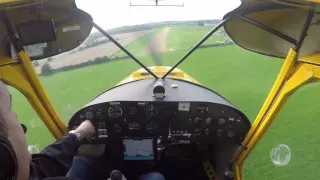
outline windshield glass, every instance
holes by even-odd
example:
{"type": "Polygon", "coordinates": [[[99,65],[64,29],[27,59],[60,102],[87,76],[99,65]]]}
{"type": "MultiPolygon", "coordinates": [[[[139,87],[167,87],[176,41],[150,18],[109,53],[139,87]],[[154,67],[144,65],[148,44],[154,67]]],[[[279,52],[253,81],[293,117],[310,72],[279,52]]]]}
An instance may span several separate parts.
{"type": "MultiPolygon", "coordinates": [[[[220,22],[224,14],[239,6],[240,0],[217,1],[207,0],[167,0],[159,2],[159,4],[184,5],[183,7],[146,7],[130,6],[130,1],[76,0],[77,7],[91,14],[96,23],[143,63],[147,66],[161,65],[166,66],[172,66],[215,26],[220,22]]],[[[113,87],[141,67],[108,39],[94,28],[89,37],[76,49],[56,56],[32,62],[49,97],[60,116],[67,123],[74,113],[84,106],[91,100],[106,90],[113,87]]],[[[227,35],[222,27],[205,42],[178,67],[205,86],[217,92],[225,97],[240,110],[253,122],[264,102],[280,70],[283,60],[264,56],[244,50],[234,44],[227,35]]],[[[317,149],[316,146],[304,146],[310,143],[318,144],[316,136],[316,123],[313,123],[314,131],[308,131],[309,126],[303,127],[311,135],[290,137],[287,135],[299,131],[301,120],[306,120],[305,116],[317,119],[318,109],[308,109],[308,100],[303,103],[291,107],[284,112],[283,119],[292,119],[290,128],[283,122],[281,127],[271,129],[268,133],[268,140],[263,140],[246,162],[244,168],[244,179],[261,179],[261,175],[266,175],[265,179],[277,179],[283,179],[283,168],[293,167],[285,172],[291,174],[289,179],[301,179],[304,173],[308,173],[308,169],[318,169],[315,160],[312,165],[301,158],[305,155],[300,153],[298,158],[297,152],[306,147],[317,149]],[[270,159],[272,148],[276,152],[282,143],[291,149],[291,159],[286,166],[274,166],[274,162],[270,159]],[[304,141],[310,136],[314,137],[312,141],[304,141]],[[301,166],[305,166],[305,172],[301,173],[301,166]],[[288,134],[280,140],[279,135],[288,134]]],[[[55,140],[20,92],[10,89],[13,95],[13,107],[20,121],[28,127],[27,138],[29,146],[33,145],[41,150],[55,140]]],[[[132,4],[152,4],[155,2],[144,0],[132,0],[132,4]]],[[[318,159],[313,150],[305,152],[312,152],[308,160],[312,158],[318,159]]],[[[310,93],[316,94],[316,90],[309,93],[299,93],[312,97],[310,93]]],[[[316,103],[317,99],[310,98],[311,104],[316,103]]],[[[290,100],[290,104],[294,104],[294,100],[290,100]]],[[[316,178],[310,176],[310,180],[316,178]]]]}

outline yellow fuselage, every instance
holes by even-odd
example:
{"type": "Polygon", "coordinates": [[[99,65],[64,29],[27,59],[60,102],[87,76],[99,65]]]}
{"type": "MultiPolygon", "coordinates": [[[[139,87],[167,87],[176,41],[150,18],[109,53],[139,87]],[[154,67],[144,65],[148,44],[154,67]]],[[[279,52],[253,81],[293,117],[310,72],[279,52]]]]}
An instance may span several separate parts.
{"type": "MultiPolygon", "coordinates": [[[[142,68],[138,70],[129,75],[129,76],[117,84],[117,85],[121,85],[127,83],[135,81],[150,78],[154,78],[144,69],[142,68]]],[[[196,80],[183,71],[179,69],[175,68],[168,76],[168,78],[182,80],[187,81],[201,85],[200,84],[197,80],[196,80]]],[[[148,67],[157,77],[161,78],[171,67],[163,66],[151,66],[153,67],[148,67]]]]}

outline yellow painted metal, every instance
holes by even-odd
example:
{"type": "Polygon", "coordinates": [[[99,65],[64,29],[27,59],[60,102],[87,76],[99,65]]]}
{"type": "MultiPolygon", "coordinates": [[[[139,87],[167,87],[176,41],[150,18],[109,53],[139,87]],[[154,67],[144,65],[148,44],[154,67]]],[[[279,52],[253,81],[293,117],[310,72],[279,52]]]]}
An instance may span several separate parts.
{"type": "MultiPolygon", "coordinates": [[[[292,93],[302,86],[310,82],[315,79],[320,79],[320,67],[319,65],[303,63],[294,61],[296,57],[296,53],[291,49],[278,77],[267,99],[257,117],[245,140],[245,144],[248,146],[247,150],[242,149],[235,159],[233,166],[233,170],[235,174],[235,180],[242,180],[242,170],[243,164],[246,159],[271,125],[282,108],[292,93]]],[[[316,62],[320,61],[319,56],[315,55],[315,56],[307,58],[309,62],[316,62]]]]}
{"type": "Polygon", "coordinates": [[[203,167],[206,173],[209,180],[219,180],[219,177],[217,176],[215,171],[213,167],[211,162],[208,160],[206,160],[202,162],[203,167]]]}
{"type": "MultiPolygon", "coordinates": [[[[252,126],[247,135],[244,141],[244,144],[248,144],[256,132],[260,125],[264,119],[266,114],[270,109],[270,108],[274,102],[277,95],[279,91],[284,83],[286,79],[286,78],[291,71],[294,64],[295,63],[296,53],[293,49],[290,49],[287,57],[273,86],[266,100],[256,118],[252,125],[252,126]]],[[[240,149],[239,153],[240,153],[244,150],[240,149]]]]}
{"type": "MultiPolygon", "coordinates": [[[[43,121],[46,126],[55,138],[60,138],[63,134],[59,129],[57,125],[52,121],[50,116],[40,100],[38,96],[30,82],[30,81],[25,72],[21,64],[16,64],[14,65],[9,65],[0,67],[0,80],[13,87],[20,91],[26,98],[43,121]]],[[[1,58],[0,61],[1,62],[6,58],[1,58]]]]}
{"type": "Polygon", "coordinates": [[[299,59],[299,61],[309,63],[315,64],[319,64],[320,66],[320,52],[314,54],[313,55],[304,57],[299,59]]]}
{"type": "MultiPolygon", "coordinates": [[[[152,78],[153,78],[147,71],[143,69],[139,69],[131,74],[126,78],[122,81],[117,84],[117,85],[121,85],[127,83],[143,79],[152,78]]],[[[176,69],[171,72],[168,76],[168,78],[176,79],[181,80],[187,81],[198,84],[200,85],[200,84],[197,80],[193,78],[182,70],[176,68],[176,69]]],[[[151,66],[153,67],[148,67],[157,77],[161,77],[172,67],[162,66],[151,66]]]]}
{"type": "Polygon", "coordinates": [[[53,121],[57,126],[61,133],[65,133],[67,132],[67,128],[65,124],[60,117],[56,111],[48,97],[48,96],[43,87],[33,66],[32,65],[31,60],[27,53],[23,51],[22,51],[18,53],[18,57],[21,61],[21,64],[29,81],[35,92],[42,104],[42,105],[46,110],[50,116],[52,118],[48,119],[42,119],[42,121],[53,121]]]}
{"type": "Polygon", "coordinates": [[[53,106],[46,93],[31,63],[29,56],[23,51],[22,51],[17,54],[20,61],[15,60],[8,57],[0,57],[0,66],[3,65],[0,69],[1,74],[0,79],[22,92],[49,130],[56,139],[60,138],[63,134],[67,132],[67,128],[65,124],[61,119],[53,106]],[[5,65],[9,63],[17,63],[13,65],[5,65]]]}
{"type": "Polygon", "coordinates": [[[1,0],[0,4],[4,4],[16,2],[22,1],[20,0],[1,0]]]}
{"type": "Polygon", "coordinates": [[[296,3],[293,3],[289,1],[272,0],[266,0],[270,2],[271,2],[285,5],[293,7],[305,9],[309,9],[313,7],[312,5],[308,4],[308,2],[312,2],[307,0],[302,0],[299,4],[296,3]],[[300,3],[304,3],[302,4],[300,4],[300,3]]]}
{"type": "Polygon", "coordinates": [[[320,5],[320,0],[305,0],[306,2],[319,3],[320,5]]]}
{"type": "Polygon", "coordinates": [[[0,56],[0,66],[3,66],[14,63],[18,63],[18,61],[10,58],[6,56],[0,56]]]}

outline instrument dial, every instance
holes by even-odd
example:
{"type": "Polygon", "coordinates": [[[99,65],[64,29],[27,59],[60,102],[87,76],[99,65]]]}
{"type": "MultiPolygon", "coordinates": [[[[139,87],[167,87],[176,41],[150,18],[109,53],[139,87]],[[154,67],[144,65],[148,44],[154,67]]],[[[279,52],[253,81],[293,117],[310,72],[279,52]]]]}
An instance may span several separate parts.
{"type": "Polygon", "coordinates": [[[108,109],[108,113],[111,118],[117,118],[122,116],[122,110],[120,106],[112,106],[108,109]]]}
{"type": "Polygon", "coordinates": [[[132,115],[133,116],[138,114],[138,107],[134,106],[130,107],[128,109],[128,114],[132,115]]]}
{"type": "Polygon", "coordinates": [[[97,118],[102,119],[104,118],[104,111],[101,109],[97,109],[95,114],[97,118]]]}
{"type": "Polygon", "coordinates": [[[202,118],[200,117],[195,117],[193,121],[194,121],[194,124],[200,124],[200,123],[202,120],[202,118]]]}
{"type": "Polygon", "coordinates": [[[157,110],[156,106],[151,104],[152,105],[148,105],[146,108],[147,113],[150,118],[152,118],[156,117],[156,116],[158,112],[158,108],[157,110]]]}
{"type": "Polygon", "coordinates": [[[218,120],[218,124],[221,125],[225,123],[226,123],[226,119],[224,117],[220,117],[218,120]]]}

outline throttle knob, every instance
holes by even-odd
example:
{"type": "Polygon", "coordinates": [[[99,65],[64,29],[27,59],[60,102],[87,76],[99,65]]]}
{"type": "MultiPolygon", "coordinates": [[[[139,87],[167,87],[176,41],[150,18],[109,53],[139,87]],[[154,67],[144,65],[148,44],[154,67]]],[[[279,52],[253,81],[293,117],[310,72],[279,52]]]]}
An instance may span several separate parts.
{"type": "Polygon", "coordinates": [[[111,180],[122,180],[122,176],[123,176],[121,172],[122,171],[117,170],[113,170],[110,174],[110,176],[111,180]]]}

